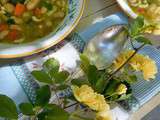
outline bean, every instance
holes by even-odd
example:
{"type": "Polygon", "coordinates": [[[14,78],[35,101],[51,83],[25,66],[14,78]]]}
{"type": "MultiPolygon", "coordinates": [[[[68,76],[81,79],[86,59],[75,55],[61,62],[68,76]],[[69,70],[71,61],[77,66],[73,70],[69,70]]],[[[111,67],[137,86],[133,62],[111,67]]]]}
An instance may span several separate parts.
{"type": "Polygon", "coordinates": [[[46,21],[46,26],[51,27],[53,25],[51,21],[46,21]]]}
{"type": "Polygon", "coordinates": [[[13,43],[22,43],[25,39],[26,38],[21,38],[13,41],[15,42],[13,43]]]}
{"type": "Polygon", "coordinates": [[[57,12],[54,14],[55,19],[56,18],[63,18],[65,15],[65,13],[61,11],[57,12]]]}
{"type": "Polygon", "coordinates": [[[30,0],[27,4],[27,8],[28,10],[32,10],[37,6],[40,1],[41,0],[30,0]]]}
{"type": "Polygon", "coordinates": [[[4,5],[5,4],[9,1],[7,0],[0,0],[0,3],[4,5]]]}
{"type": "Polygon", "coordinates": [[[58,5],[60,7],[64,7],[66,3],[65,2],[64,0],[58,0],[60,1],[56,1],[56,5],[58,5]]]}
{"type": "Polygon", "coordinates": [[[57,0],[52,0],[52,4],[53,3],[57,0]]]}
{"type": "Polygon", "coordinates": [[[15,8],[14,5],[13,5],[9,3],[8,3],[4,5],[4,9],[5,8],[7,12],[12,13],[13,13],[15,8]]]}
{"type": "Polygon", "coordinates": [[[10,29],[19,30],[17,31],[22,31],[22,28],[18,25],[12,25],[11,24],[10,29]]]}
{"type": "Polygon", "coordinates": [[[41,13],[44,14],[47,12],[47,8],[46,7],[42,7],[41,9],[41,13]]]}
{"type": "Polygon", "coordinates": [[[17,24],[22,24],[23,22],[24,21],[20,18],[13,16],[12,17],[12,18],[15,22],[17,24]]]}
{"type": "Polygon", "coordinates": [[[32,16],[32,20],[36,22],[40,22],[43,21],[43,18],[37,18],[36,16],[32,16]]]}
{"type": "Polygon", "coordinates": [[[9,31],[7,30],[0,32],[0,39],[3,39],[8,35],[9,31]]]}

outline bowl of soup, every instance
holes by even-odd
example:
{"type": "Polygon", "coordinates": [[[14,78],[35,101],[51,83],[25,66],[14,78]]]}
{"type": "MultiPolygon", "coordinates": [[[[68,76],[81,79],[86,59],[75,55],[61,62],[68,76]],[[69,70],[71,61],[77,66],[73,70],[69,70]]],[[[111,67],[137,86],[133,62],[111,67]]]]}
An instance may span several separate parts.
{"type": "Polygon", "coordinates": [[[143,16],[144,16],[146,25],[149,26],[146,30],[146,32],[152,34],[156,35],[160,35],[160,0],[117,0],[117,1],[120,6],[124,11],[126,13],[133,18],[136,18],[138,15],[143,16]]]}
{"type": "Polygon", "coordinates": [[[74,28],[78,23],[82,15],[84,8],[85,0],[0,0],[0,58],[13,58],[22,57],[34,54],[42,51],[58,43],[64,39],[74,28]]]}

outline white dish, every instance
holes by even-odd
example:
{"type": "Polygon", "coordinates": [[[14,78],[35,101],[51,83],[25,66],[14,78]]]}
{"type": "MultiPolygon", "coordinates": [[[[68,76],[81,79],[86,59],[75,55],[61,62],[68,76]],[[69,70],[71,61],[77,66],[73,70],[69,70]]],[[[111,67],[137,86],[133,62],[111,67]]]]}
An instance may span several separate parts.
{"type": "Polygon", "coordinates": [[[39,40],[34,41],[34,42],[22,44],[17,45],[9,44],[0,44],[0,58],[15,58],[22,57],[34,54],[42,51],[45,50],[50,47],[58,43],[64,39],[75,27],[78,23],[82,15],[84,9],[85,3],[86,0],[68,0],[69,4],[69,8],[68,13],[65,19],[62,24],[58,27],[58,29],[49,35],[39,40]]]}

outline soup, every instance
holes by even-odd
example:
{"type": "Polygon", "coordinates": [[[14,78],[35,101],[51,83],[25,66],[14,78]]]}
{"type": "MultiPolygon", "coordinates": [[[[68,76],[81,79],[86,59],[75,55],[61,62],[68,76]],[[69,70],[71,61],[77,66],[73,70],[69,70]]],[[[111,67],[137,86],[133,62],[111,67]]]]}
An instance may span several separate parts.
{"type": "Polygon", "coordinates": [[[160,0],[128,0],[129,5],[130,5],[134,12],[135,12],[140,15],[143,15],[147,21],[148,23],[149,25],[150,23],[150,29],[149,27],[148,32],[160,35],[160,0]]]}
{"type": "Polygon", "coordinates": [[[68,4],[68,0],[0,0],[0,43],[12,43],[16,44],[30,42],[41,38],[47,35],[53,31],[56,30],[57,26],[63,21],[67,13],[68,4]]]}

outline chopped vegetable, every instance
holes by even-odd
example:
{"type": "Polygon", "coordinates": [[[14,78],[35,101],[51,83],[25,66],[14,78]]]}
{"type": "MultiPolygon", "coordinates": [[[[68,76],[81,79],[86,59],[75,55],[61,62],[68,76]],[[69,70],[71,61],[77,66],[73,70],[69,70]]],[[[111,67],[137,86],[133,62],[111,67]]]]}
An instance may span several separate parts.
{"type": "Polygon", "coordinates": [[[41,0],[30,0],[27,4],[27,8],[28,10],[32,10],[36,8],[36,7],[40,1],[41,0]]]}
{"type": "Polygon", "coordinates": [[[25,9],[25,5],[18,3],[16,6],[15,11],[14,12],[15,16],[20,16],[24,13],[26,8],[25,9]]]}
{"type": "Polygon", "coordinates": [[[8,30],[8,25],[6,24],[0,24],[0,32],[3,31],[8,30]]]}
{"type": "Polygon", "coordinates": [[[31,42],[35,40],[39,39],[48,35],[57,28],[59,24],[63,21],[66,15],[68,6],[67,7],[68,0],[4,0],[0,0],[0,43],[11,43],[16,44],[28,42],[31,42]]]}
{"type": "Polygon", "coordinates": [[[34,14],[37,16],[42,14],[42,12],[40,8],[37,8],[34,10],[34,14]]]}
{"type": "Polygon", "coordinates": [[[4,39],[8,34],[10,32],[7,30],[3,30],[5,31],[0,32],[0,40],[4,39]]]}
{"type": "Polygon", "coordinates": [[[52,10],[53,9],[53,5],[50,3],[46,1],[43,1],[41,4],[41,6],[47,8],[48,10],[52,10]]]}
{"type": "Polygon", "coordinates": [[[8,39],[13,41],[19,38],[20,36],[20,35],[19,31],[15,30],[11,30],[8,34],[7,37],[8,39]]]}
{"type": "Polygon", "coordinates": [[[8,24],[9,25],[15,24],[15,23],[14,19],[10,18],[6,21],[8,24]]]}
{"type": "Polygon", "coordinates": [[[11,0],[11,3],[15,5],[18,3],[24,3],[26,1],[24,0],[11,0]]]}

